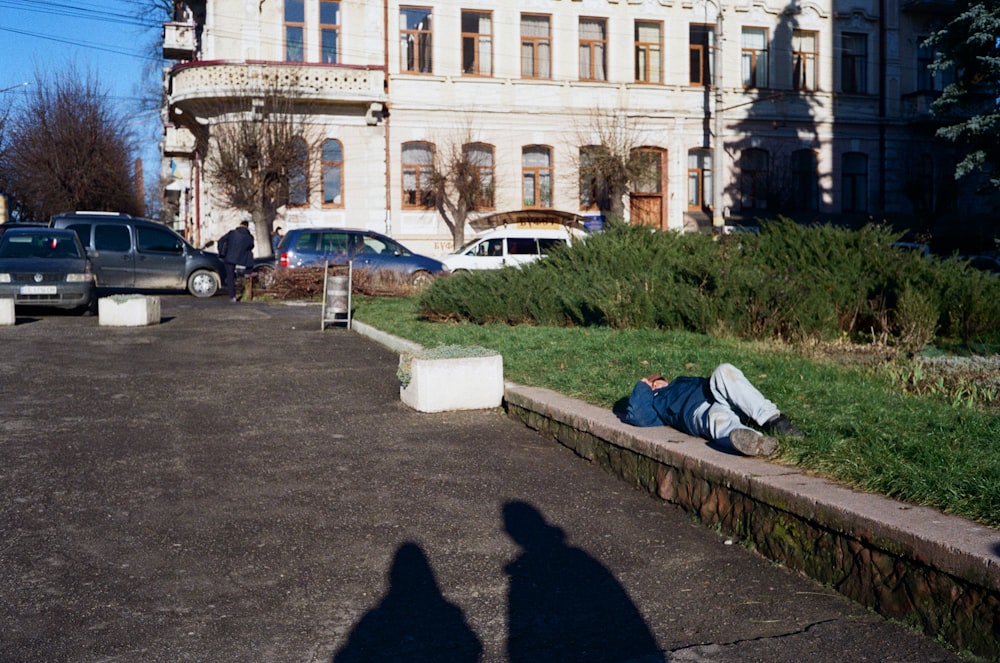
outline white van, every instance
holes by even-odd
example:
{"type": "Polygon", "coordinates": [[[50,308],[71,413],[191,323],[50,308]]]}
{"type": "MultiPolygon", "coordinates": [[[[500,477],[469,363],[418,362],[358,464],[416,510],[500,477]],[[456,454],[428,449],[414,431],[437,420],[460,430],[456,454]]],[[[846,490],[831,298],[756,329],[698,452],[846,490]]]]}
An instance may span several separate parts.
{"type": "Polygon", "coordinates": [[[570,245],[582,237],[582,231],[570,230],[563,226],[547,228],[524,228],[513,226],[503,226],[482,233],[453,253],[443,258],[442,262],[453,272],[465,270],[496,269],[508,266],[518,266],[540,259],[549,253],[556,245],[570,245]]]}

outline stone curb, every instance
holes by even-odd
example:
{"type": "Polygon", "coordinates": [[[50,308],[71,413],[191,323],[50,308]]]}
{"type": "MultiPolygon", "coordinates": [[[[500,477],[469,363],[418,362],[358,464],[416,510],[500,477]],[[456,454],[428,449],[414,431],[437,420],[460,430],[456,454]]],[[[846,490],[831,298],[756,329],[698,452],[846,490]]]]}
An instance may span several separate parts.
{"type": "MultiPolygon", "coordinates": [[[[505,382],[504,405],[509,415],[564,445],[629,482],[687,510],[706,524],[753,545],[761,555],[804,573],[888,618],[900,620],[957,648],[993,660],[1000,660],[1000,531],[927,507],[909,505],[874,494],[865,493],[765,460],[734,455],[670,428],[637,428],[623,424],[613,412],[546,389],[505,382]]],[[[412,343],[355,322],[355,330],[396,351],[412,350],[412,343]]]]}

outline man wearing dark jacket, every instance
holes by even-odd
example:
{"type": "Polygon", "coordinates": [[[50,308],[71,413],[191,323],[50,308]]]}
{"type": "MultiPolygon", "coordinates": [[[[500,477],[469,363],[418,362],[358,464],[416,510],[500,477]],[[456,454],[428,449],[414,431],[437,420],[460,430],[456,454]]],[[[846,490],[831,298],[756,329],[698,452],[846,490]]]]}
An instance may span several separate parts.
{"type": "Polygon", "coordinates": [[[241,266],[246,270],[251,271],[254,261],[253,257],[254,239],[248,228],[249,223],[243,220],[240,225],[226,233],[218,242],[218,253],[224,264],[228,292],[231,302],[236,302],[236,276],[237,266],[241,266]]]}
{"type": "Polygon", "coordinates": [[[733,447],[742,454],[753,456],[769,456],[777,450],[778,440],[746,426],[743,421],[752,421],[767,433],[803,437],[802,432],[751,384],[740,370],[731,364],[720,364],[709,377],[679,377],[670,382],[660,375],[651,375],[640,380],[635,386],[629,399],[625,422],[637,426],[651,426],[668,425],[688,434],[733,447]]]}

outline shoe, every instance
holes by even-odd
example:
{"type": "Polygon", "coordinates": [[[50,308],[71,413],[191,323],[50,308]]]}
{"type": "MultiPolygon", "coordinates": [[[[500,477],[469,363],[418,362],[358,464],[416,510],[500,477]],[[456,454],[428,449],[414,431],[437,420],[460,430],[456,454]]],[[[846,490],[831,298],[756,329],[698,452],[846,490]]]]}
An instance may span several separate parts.
{"type": "Polygon", "coordinates": [[[750,429],[744,428],[739,428],[732,431],[729,437],[733,447],[741,453],[748,456],[770,456],[776,451],[779,445],[778,441],[774,438],[750,429]]]}
{"type": "Polygon", "coordinates": [[[804,433],[791,423],[787,416],[779,413],[763,424],[762,428],[766,433],[780,435],[797,438],[805,438],[804,433]]]}
{"type": "Polygon", "coordinates": [[[234,297],[232,298],[230,298],[230,302],[235,303],[239,300],[238,299],[234,297]]]}

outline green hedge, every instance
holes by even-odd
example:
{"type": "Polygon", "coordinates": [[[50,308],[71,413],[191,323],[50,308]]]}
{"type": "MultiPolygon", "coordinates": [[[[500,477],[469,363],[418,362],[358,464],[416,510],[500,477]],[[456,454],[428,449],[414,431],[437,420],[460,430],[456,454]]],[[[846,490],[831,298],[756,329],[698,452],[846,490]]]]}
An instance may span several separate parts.
{"type": "Polygon", "coordinates": [[[1000,342],[1000,278],[968,268],[962,261],[934,258],[890,246],[900,236],[887,228],[871,225],[855,230],[826,225],[802,226],[784,218],[764,224],[760,233],[714,237],[699,233],[655,232],[646,227],[617,224],[569,248],[558,250],[546,259],[520,268],[459,274],[435,282],[420,298],[420,313],[431,319],[580,326],[597,325],[627,329],[667,329],[729,335],[750,339],[827,340],[842,337],[892,343],[913,351],[936,339],[959,340],[967,344],[1000,342]]]}

